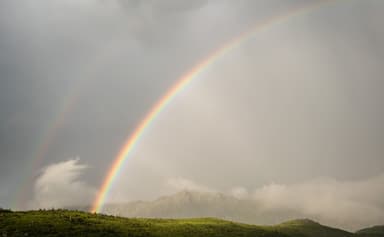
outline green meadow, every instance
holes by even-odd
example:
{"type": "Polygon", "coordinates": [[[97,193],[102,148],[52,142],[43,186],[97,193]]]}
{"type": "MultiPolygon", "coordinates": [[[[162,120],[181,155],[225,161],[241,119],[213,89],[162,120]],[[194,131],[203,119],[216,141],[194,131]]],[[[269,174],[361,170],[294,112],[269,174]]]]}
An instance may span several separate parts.
{"type": "MultiPolygon", "coordinates": [[[[187,236],[206,236],[219,237],[228,236],[239,237],[243,236],[278,237],[346,237],[355,235],[360,236],[358,234],[324,226],[309,220],[299,220],[287,222],[273,226],[260,226],[243,224],[212,218],[184,219],[155,219],[133,218],[125,218],[77,211],[57,210],[42,210],[38,211],[17,212],[7,211],[0,211],[0,237],[17,236],[115,236],[129,236],[133,237],[156,236],[178,237],[187,236]]],[[[384,232],[376,231],[372,237],[383,236],[384,232]]],[[[369,228],[364,231],[364,236],[370,236],[369,228]]]]}

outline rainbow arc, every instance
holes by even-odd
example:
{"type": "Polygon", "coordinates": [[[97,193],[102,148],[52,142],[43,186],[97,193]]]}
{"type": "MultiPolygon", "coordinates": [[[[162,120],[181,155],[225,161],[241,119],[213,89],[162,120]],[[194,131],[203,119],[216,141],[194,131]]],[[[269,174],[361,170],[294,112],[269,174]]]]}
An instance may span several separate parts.
{"type": "Polygon", "coordinates": [[[175,84],[156,102],[126,141],[118,154],[114,160],[99,190],[90,210],[92,212],[100,212],[115,180],[124,165],[124,163],[130,156],[139,142],[146,130],[153,122],[170,102],[176,98],[178,94],[188,87],[191,82],[202,73],[211,65],[227,53],[233,50],[253,36],[253,35],[274,25],[284,22],[290,18],[308,13],[325,5],[337,1],[335,0],[327,0],[323,1],[318,1],[292,9],[285,13],[268,19],[257,24],[249,30],[243,33],[226,43],[210,54],[204,59],[198,63],[189,71],[179,78],[175,84]]]}

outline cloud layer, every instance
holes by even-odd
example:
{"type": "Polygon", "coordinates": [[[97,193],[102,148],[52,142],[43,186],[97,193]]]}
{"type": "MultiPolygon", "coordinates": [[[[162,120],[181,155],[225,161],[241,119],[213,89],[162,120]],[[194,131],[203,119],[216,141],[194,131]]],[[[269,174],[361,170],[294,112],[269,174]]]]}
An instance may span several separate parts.
{"type": "MultiPolygon", "coordinates": [[[[350,181],[343,181],[327,178],[320,178],[292,184],[272,183],[253,190],[238,186],[228,190],[221,190],[216,187],[210,187],[182,177],[170,178],[164,180],[162,192],[168,194],[184,191],[213,194],[221,192],[240,200],[251,201],[255,204],[251,208],[257,207],[253,212],[257,216],[267,215],[278,222],[284,221],[287,216],[291,218],[310,218],[325,224],[353,230],[376,224],[383,224],[384,216],[384,202],[382,198],[384,194],[384,173],[370,178],[350,181]]],[[[45,168],[36,181],[34,189],[35,193],[34,199],[31,203],[31,208],[50,208],[83,207],[90,205],[96,193],[96,189],[83,181],[81,177],[88,166],[80,163],[79,159],[71,159],[66,161],[53,164],[45,168]]],[[[117,198],[115,193],[111,193],[116,202],[124,202],[124,197],[117,198]]],[[[274,224],[275,222],[266,222],[255,224],[274,224]]]]}
{"type": "Polygon", "coordinates": [[[384,174],[366,179],[351,181],[342,181],[324,178],[312,180],[305,182],[291,185],[279,184],[273,184],[267,185],[255,190],[252,194],[251,198],[260,204],[265,210],[293,210],[302,213],[303,217],[313,218],[320,221],[325,224],[338,226],[352,230],[356,230],[366,226],[383,224],[384,216],[384,202],[382,197],[384,196],[384,174]]]}
{"type": "MultiPolygon", "coordinates": [[[[325,224],[351,230],[357,230],[364,227],[383,224],[384,216],[384,202],[382,197],[384,196],[384,173],[377,176],[365,179],[350,181],[343,181],[327,178],[319,178],[300,183],[290,184],[276,183],[268,184],[254,190],[248,190],[243,187],[236,187],[230,190],[221,190],[225,193],[241,200],[251,200],[255,203],[254,210],[255,216],[264,213],[268,215],[276,215],[272,218],[278,222],[285,221],[281,214],[283,213],[291,218],[310,218],[325,224]]],[[[179,185],[173,185],[177,191],[208,192],[212,193],[217,192],[214,188],[210,188],[191,180],[178,178],[166,181],[166,186],[170,183],[179,185]]],[[[263,222],[255,224],[277,224],[273,223],[263,222]]]]}

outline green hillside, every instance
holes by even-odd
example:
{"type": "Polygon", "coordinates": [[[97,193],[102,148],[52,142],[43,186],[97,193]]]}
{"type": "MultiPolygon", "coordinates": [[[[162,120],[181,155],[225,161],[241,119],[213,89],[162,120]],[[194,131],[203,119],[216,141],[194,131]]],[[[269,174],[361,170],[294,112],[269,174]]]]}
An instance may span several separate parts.
{"type": "Polygon", "coordinates": [[[144,236],[165,236],[169,237],[178,236],[245,236],[282,237],[287,237],[283,234],[272,230],[268,230],[262,227],[235,223],[211,218],[174,220],[166,219],[131,219],[102,215],[98,215],[75,211],[68,211],[60,210],[58,211],[40,211],[18,212],[4,212],[0,213],[0,236],[85,236],[129,236],[133,237],[144,236]]]}
{"type": "Polygon", "coordinates": [[[232,237],[244,237],[248,236],[265,237],[350,237],[355,235],[345,231],[324,226],[309,220],[298,220],[286,222],[275,226],[259,226],[242,224],[211,218],[185,219],[155,219],[133,218],[126,218],[75,211],[59,210],[51,210],[49,211],[34,211],[22,212],[0,211],[0,236],[44,236],[120,236],[126,236],[137,237],[141,236],[156,237],[164,236],[171,237],[183,236],[232,237]]]}
{"type": "Polygon", "coordinates": [[[375,226],[368,228],[363,229],[356,232],[356,234],[360,236],[361,237],[384,237],[384,225],[382,226],[375,226]]]}
{"type": "Polygon", "coordinates": [[[311,220],[305,219],[298,220],[288,221],[272,227],[273,229],[291,236],[296,236],[317,237],[351,237],[355,235],[351,233],[343,230],[342,230],[325,226],[311,220]]]}

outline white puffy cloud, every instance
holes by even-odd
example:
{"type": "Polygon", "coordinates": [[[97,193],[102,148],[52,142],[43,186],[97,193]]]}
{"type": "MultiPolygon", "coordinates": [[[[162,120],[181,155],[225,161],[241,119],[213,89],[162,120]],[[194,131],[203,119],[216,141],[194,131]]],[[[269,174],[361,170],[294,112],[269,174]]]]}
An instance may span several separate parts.
{"type": "Polygon", "coordinates": [[[70,207],[90,204],[94,195],[96,190],[80,179],[80,177],[87,167],[86,165],[80,163],[78,159],[70,159],[70,160],[53,164],[46,167],[38,179],[36,180],[34,189],[35,195],[32,205],[35,208],[55,208],[70,207]]]}
{"type": "Polygon", "coordinates": [[[206,192],[215,192],[215,190],[206,186],[199,184],[191,180],[185,178],[177,177],[178,178],[173,178],[167,179],[166,183],[165,184],[166,188],[171,189],[169,190],[175,192],[182,191],[187,191],[206,192]]]}
{"type": "Polygon", "coordinates": [[[231,189],[230,192],[231,195],[239,199],[244,199],[249,198],[249,193],[247,189],[243,187],[235,187],[231,189]]]}

